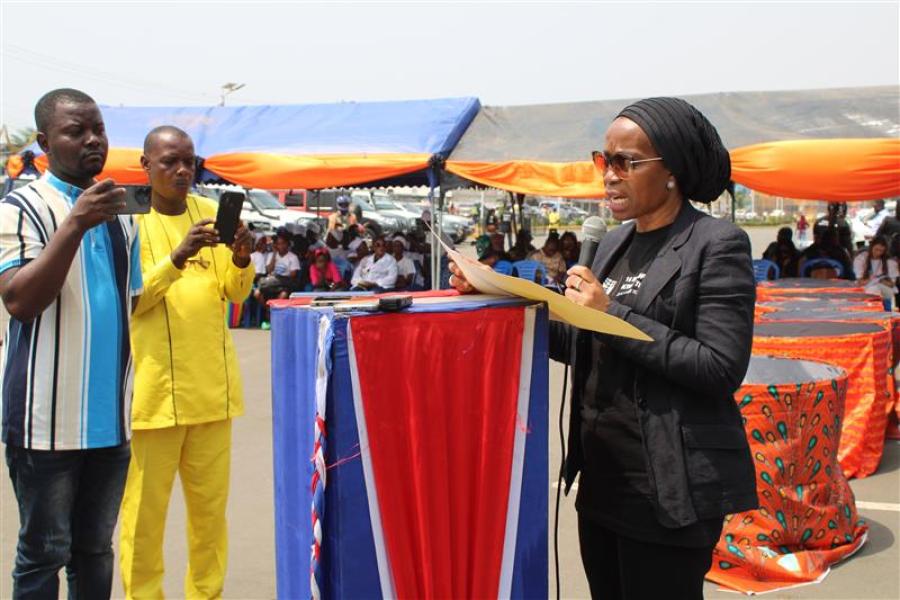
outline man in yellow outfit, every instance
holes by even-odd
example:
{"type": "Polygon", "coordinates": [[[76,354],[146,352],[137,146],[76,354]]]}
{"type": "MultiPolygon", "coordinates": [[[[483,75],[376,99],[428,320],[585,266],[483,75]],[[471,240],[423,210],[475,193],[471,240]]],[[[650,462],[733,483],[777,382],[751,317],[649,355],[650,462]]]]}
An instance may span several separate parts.
{"type": "Polygon", "coordinates": [[[120,567],[127,598],[163,598],[162,580],[164,571],[162,547],[168,504],[176,471],[180,476],[187,508],[189,561],[184,587],[185,598],[221,598],[227,559],[226,503],[229,490],[231,419],[243,413],[242,384],[231,336],[225,322],[226,302],[242,303],[250,293],[255,271],[250,259],[252,237],[242,225],[230,247],[218,243],[217,233],[212,227],[218,206],[214,201],[188,193],[194,180],[195,156],[191,137],[176,127],[158,127],[147,135],[141,162],[152,187],[152,211],[139,218],[144,292],[132,317],[132,336],[135,364],[132,453],[121,514],[120,567]]]}

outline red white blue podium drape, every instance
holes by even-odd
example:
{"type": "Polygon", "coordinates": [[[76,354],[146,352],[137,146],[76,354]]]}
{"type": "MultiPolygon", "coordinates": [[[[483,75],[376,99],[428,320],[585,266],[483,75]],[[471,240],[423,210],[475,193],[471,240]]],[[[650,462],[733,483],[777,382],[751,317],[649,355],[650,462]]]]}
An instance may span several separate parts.
{"type": "Polygon", "coordinates": [[[278,598],[547,598],[548,430],[547,310],[541,305],[514,300],[473,300],[450,297],[400,313],[335,315],[330,309],[274,308],[272,319],[273,404],[277,582],[278,598]]]}

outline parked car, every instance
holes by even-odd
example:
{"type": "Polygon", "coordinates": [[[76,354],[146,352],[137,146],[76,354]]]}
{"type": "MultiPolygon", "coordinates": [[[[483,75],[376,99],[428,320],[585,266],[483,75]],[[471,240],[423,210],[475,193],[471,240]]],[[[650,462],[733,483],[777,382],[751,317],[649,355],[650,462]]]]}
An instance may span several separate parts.
{"type": "Polygon", "coordinates": [[[588,212],[571,204],[560,204],[559,209],[561,220],[566,223],[582,220],[588,216],[588,212]]]}
{"type": "Polygon", "coordinates": [[[375,199],[376,194],[380,195],[383,193],[364,190],[354,190],[350,193],[351,207],[357,207],[361,210],[364,221],[377,222],[385,235],[402,234],[412,231],[415,227],[415,219],[414,215],[398,210],[389,203],[385,204],[382,197],[382,209],[378,208],[375,199]]]}
{"type": "Polygon", "coordinates": [[[313,213],[289,209],[279,202],[276,196],[265,190],[259,189],[252,189],[246,190],[237,186],[217,185],[203,185],[196,188],[198,193],[217,201],[224,191],[240,191],[246,193],[241,219],[251,230],[271,234],[281,227],[286,227],[296,233],[304,234],[311,225],[319,232],[323,232],[327,223],[325,219],[313,213]]]}
{"type": "MultiPolygon", "coordinates": [[[[470,235],[473,230],[473,223],[469,217],[458,215],[452,215],[446,212],[442,214],[441,221],[443,231],[450,237],[454,244],[458,244],[462,242],[470,235]]],[[[394,195],[393,203],[409,213],[413,214],[415,218],[420,219],[425,210],[431,210],[430,205],[427,201],[420,201],[416,199],[413,201],[397,201],[397,195],[394,195]]]]}

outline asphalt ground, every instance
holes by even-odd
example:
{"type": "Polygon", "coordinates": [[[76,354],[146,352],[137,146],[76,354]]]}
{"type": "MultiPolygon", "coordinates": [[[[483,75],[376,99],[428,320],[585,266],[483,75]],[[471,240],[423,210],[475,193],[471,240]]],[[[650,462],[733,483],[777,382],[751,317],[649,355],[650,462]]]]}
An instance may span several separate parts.
{"type": "MultiPolygon", "coordinates": [[[[274,537],[270,353],[270,332],[256,330],[234,330],[234,336],[244,381],[247,414],[235,420],[233,431],[232,469],[228,515],[230,543],[229,565],[224,598],[249,600],[275,598],[274,537]]],[[[824,582],[766,596],[775,599],[900,599],[900,553],[897,540],[900,535],[900,443],[888,441],[881,465],[877,473],[865,479],[851,481],[860,514],[870,525],[869,539],[859,553],[834,568],[824,582]]],[[[588,598],[589,594],[580,561],[573,495],[561,499],[559,531],[561,598],[588,598]]],[[[183,598],[182,584],[187,562],[185,535],[185,510],[177,479],[167,521],[164,553],[166,561],[165,590],[168,598],[183,598]]],[[[17,508],[4,467],[0,483],[0,598],[11,597],[11,578],[18,524],[17,508]]],[[[551,422],[549,426],[550,465],[547,488],[550,499],[549,573],[551,597],[556,596],[552,539],[556,480],[560,456],[557,422],[563,371],[558,363],[551,362],[549,388],[551,422]]],[[[776,227],[750,230],[755,256],[774,238],[776,227]]],[[[706,583],[706,598],[735,598],[735,593],[718,590],[716,584],[706,583]]],[[[117,565],[113,597],[123,597],[117,565]]],[[[469,254],[471,245],[463,248],[469,254]]]]}

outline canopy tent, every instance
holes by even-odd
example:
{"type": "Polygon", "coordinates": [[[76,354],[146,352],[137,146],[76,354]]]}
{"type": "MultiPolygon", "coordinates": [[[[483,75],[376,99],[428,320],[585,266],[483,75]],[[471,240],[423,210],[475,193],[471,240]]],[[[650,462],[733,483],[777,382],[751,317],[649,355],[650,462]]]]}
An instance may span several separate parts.
{"type": "MultiPolygon", "coordinates": [[[[864,200],[900,194],[900,115],[900,87],[880,87],[784,92],[743,92],[684,96],[713,122],[727,147],[733,151],[733,180],[746,186],[786,197],[834,200],[864,200]],[[807,144],[785,142],[808,139],[807,144]]],[[[483,107],[445,164],[447,171],[478,184],[521,193],[578,198],[602,197],[603,183],[589,160],[590,152],[602,147],[604,131],[619,111],[634,100],[499,107],[483,107]]]]}
{"type": "MultiPolygon", "coordinates": [[[[123,184],[144,183],[146,179],[139,162],[144,136],[158,125],[175,125],[189,133],[194,141],[197,155],[204,160],[204,168],[215,176],[244,187],[317,189],[387,180],[419,172],[426,178],[432,156],[447,157],[478,111],[480,104],[476,98],[451,98],[446,99],[387,102],[347,102],[328,104],[217,107],[101,107],[111,148],[104,174],[123,184]]],[[[22,167],[21,159],[10,165],[11,172],[22,167]]],[[[46,161],[38,155],[36,165],[42,169],[46,161]]],[[[29,149],[37,154],[41,151],[35,146],[29,149]]]]}

